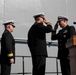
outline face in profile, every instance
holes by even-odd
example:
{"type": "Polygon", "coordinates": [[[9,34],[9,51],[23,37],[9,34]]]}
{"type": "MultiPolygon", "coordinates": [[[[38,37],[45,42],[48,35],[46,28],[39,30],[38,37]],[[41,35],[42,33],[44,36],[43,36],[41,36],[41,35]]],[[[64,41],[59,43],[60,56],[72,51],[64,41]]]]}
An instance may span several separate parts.
{"type": "Polygon", "coordinates": [[[14,28],[14,27],[11,23],[10,27],[10,31],[13,32],[14,28]]]}
{"type": "Polygon", "coordinates": [[[59,21],[59,24],[62,29],[65,25],[65,22],[66,21],[63,20],[59,21]]]}

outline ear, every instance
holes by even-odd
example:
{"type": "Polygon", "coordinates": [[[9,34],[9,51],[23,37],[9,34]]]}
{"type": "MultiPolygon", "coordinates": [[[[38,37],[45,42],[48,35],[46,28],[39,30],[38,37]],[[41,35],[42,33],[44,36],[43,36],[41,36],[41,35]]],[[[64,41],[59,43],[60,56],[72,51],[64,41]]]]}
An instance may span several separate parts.
{"type": "Polygon", "coordinates": [[[9,28],[10,28],[10,25],[6,26],[9,28]]]}
{"type": "Polygon", "coordinates": [[[39,18],[37,18],[37,20],[38,22],[39,18]]]}

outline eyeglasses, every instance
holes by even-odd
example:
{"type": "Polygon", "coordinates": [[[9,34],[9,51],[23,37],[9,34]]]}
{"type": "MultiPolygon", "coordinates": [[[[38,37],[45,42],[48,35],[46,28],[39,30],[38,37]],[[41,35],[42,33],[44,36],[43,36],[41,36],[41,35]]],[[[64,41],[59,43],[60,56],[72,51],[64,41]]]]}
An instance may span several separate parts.
{"type": "Polygon", "coordinates": [[[16,27],[12,24],[11,23],[12,27],[14,27],[14,28],[16,27]]]}

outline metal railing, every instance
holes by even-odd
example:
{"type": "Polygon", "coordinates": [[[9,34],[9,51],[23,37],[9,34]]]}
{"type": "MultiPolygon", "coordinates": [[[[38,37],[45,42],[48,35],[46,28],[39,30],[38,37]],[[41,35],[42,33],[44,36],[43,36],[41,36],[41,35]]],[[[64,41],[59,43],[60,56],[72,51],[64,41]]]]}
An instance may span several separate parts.
{"type": "MultiPolygon", "coordinates": [[[[13,74],[23,74],[21,75],[29,74],[33,74],[30,72],[25,72],[24,64],[25,66],[24,58],[30,58],[32,56],[15,56],[18,58],[22,58],[22,73],[10,73],[13,74]]],[[[57,75],[62,72],[58,72],[58,62],[57,57],[46,57],[50,59],[51,58],[55,59],[56,61],[56,72],[45,72],[45,74],[57,74],[57,75]]]]}
{"type": "MultiPolygon", "coordinates": [[[[17,75],[22,74],[22,75],[29,74],[33,74],[30,72],[25,72],[25,66],[24,68],[25,63],[24,58],[30,58],[32,56],[15,56],[18,58],[22,58],[22,73],[10,73],[14,75],[15,75],[19,74],[17,75]]],[[[51,57],[46,57],[50,59],[51,58],[55,59],[56,61],[56,72],[45,72],[45,74],[57,74],[57,75],[62,72],[58,72],[58,62],[57,57],[55,57],[49,56],[51,57]]],[[[18,44],[27,44],[27,40],[25,39],[15,39],[15,42],[18,44]]],[[[57,46],[57,42],[51,42],[47,41],[47,45],[50,46],[57,46]]],[[[1,42],[1,38],[0,40],[1,42]]]]}

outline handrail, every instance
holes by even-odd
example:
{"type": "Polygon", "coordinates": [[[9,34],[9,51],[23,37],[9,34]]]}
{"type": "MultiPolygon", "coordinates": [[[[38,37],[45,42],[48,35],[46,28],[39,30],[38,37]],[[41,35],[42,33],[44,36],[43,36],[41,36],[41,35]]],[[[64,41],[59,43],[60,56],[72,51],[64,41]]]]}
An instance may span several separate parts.
{"type": "MultiPolygon", "coordinates": [[[[27,44],[28,43],[27,39],[21,38],[15,38],[15,43],[20,44],[27,44]]],[[[58,44],[59,43],[55,42],[46,41],[46,44],[49,46],[58,46],[58,44]]],[[[0,40],[1,42],[1,37],[0,40]]]]}
{"type": "MultiPolygon", "coordinates": [[[[27,74],[33,74],[30,72],[24,72],[24,69],[25,69],[24,66],[24,58],[27,57],[25,58],[30,58],[32,56],[15,56],[15,57],[19,57],[20,58],[21,57],[22,59],[22,61],[23,65],[22,63],[23,68],[22,72],[23,71],[22,73],[10,73],[13,74],[24,74],[22,75],[27,74]]],[[[51,58],[56,59],[56,72],[44,72],[47,74],[57,74],[57,75],[62,72],[58,72],[58,64],[57,57],[50,56],[46,58],[51,58]]]]}
{"type": "MultiPolygon", "coordinates": [[[[24,59],[25,57],[30,58],[32,56],[15,56],[15,57],[19,57],[20,58],[21,57],[22,59],[22,61],[23,65],[22,63],[23,67],[23,72],[21,73],[10,73],[13,74],[24,74],[22,75],[27,74],[33,74],[30,72],[24,72],[24,68],[25,70],[24,65],[24,59]]],[[[46,74],[50,74],[53,73],[51,74],[57,73],[57,75],[62,72],[58,72],[58,64],[57,57],[50,56],[46,58],[51,58],[56,59],[56,68],[57,72],[45,72],[46,74]]],[[[16,41],[15,42],[18,44],[27,44],[27,42],[28,44],[27,39],[22,39],[18,38],[14,40],[16,41]]],[[[46,42],[47,46],[57,46],[58,45],[57,42],[50,42],[48,41],[46,42]]],[[[0,40],[1,42],[1,37],[0,40]]]]}

